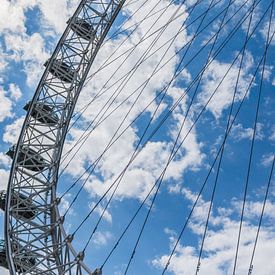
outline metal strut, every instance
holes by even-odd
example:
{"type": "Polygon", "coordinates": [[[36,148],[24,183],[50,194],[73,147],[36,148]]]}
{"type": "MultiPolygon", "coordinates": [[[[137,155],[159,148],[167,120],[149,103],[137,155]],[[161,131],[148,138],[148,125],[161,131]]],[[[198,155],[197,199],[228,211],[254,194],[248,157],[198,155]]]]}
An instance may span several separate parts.
{"type": "Polygon", "coordinates": [[[84,0],[79,5],[74,14],[70,19],[66,28],[51,58],[45,62],[46,68],[32,100],[23,108],[28,112],[17,143],[8,153],[13,160],[7,192],[4,199],[5,203],[5,246],[7,263],[11,274],[21,273],[26,274],[101,274],[101,270],[96,269],[93,273],[83,262],[84,255],[75,251],[72,245],[72,236],[66,234],[63,225],[64,219],[60,216],[58,208],[59,200],[56,195],[59,165],[65,138],[69,124],[75,105],[93,61],[116,17],[124,4],[125,0],[108,0],[104,1],[84,0]],[[32,210],[23,215],[23,210],[30,205],[32,210]]]}

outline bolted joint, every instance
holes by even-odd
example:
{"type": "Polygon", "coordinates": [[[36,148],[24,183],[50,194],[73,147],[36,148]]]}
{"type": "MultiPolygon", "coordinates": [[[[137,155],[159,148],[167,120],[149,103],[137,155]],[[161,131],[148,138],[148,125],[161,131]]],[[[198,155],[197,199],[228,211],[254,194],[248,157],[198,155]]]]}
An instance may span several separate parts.
{"type": "Polygon", "coordinates": [[[61,216],[58,221],[59,224],[63,224],[65,219],[65,217],[63,216],[61,216]]]}
{"type": "Polygon", "coordinates": [[[76,260],[79,261],[83,261],[83,260],[85,256],[85,254],[83,250],[82,252],[78,252],[80,253],[78,254],[76,260]]]}
{"type": "Polygon", "coordinates": [[[52,255],[55,257],[58,257],[60,254],[60,248],[57,248],[52,251],[52,255]]]}
{"type": "Polygon", "coordinates": [[[91,274],[94,275],[102,275],[102,269],[98,268],[91,274]]]}
{"type": "Polygon", "coordinates": [[[65,240],[65,241],[71,243],[73,240],[74,236],[70,234],[71,235],[68,235],[65,240]]]}
{"type": "Polygon", "coordinates": [[[54,201],[54,202],[55,205],[59,205],[61,201],[61,199],[60,198],[56,198],[54,201]]]}

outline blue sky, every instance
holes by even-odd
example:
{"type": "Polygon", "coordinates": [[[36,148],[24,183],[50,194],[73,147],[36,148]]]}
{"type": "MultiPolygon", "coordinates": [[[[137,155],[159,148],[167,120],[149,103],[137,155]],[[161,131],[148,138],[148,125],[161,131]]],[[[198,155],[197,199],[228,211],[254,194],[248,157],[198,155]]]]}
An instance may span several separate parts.
{"type": "MultiPolygon", "coordinates": [[[[135,255],[127,274],[161,274],[164,267],[223,140],[237,79],[238,83],[231,122],[243,100],[226,142],[202,256],[199,274],[232,274],[243,198],[253,134],[258,96],[261,88],[261,73],[263,78],[259,112],[256,130],[237,268],[237,274],[247,274],[274,154],[275,136],[275,72],[275,39],[270,41],[264,68],[263,61],[267,35],[271,37],[275,30],[273,1],[258,1],[251,17],[252,0],[244,1],[234,0],[227,11],[228,0],[203,1],[192,10],[195,0],[182,1],[160,1],[150,0],[146,1],[136,1],[125,7],[112,28],[109,37],[118,29],[123,31],[105,43],[97,56],[76,107],[76,113],[80,112],[98,92],[104,92],[97,100],[91,102],[81,118],[71,127],[63,152],[71,152],[62,164],[61,169],[65,168],[58,185],[59,197],[98,158],[118,128],[118,135],[129,125],[125,132],[101,159],[92,175],[88,178],[83,190],[66,216],[65,225],[68,233],[72,233],[128,163],[149,121],[154,118],[140,144],[144,146],[125,174],[86,252],[86,263],[94,269],[102,264],[139,206],[163,171],[179,131],[178,144],[185,139],[167,170],[159,192],[155,200],[135,255]],[[108,118],[87,135],[86,142],[71,149],[88,127],[91,120],[97,125],[97,115],[114,92],[118,93],[107,113],[115,110],[108,118]],[[173,112],[146,145],[145,141],[174,105],[173,112]],[[189,86],[209,60],[211,60],[198,85],[189,86]],[[136,67],[134,74],[125,81],[124,75],[136,67]],[[176,14],[175,19],[160,33],[160,29],[176,14]],[[236,31],[225,46],[219,49],[236,27],[236,31]],[[181,124],[191,103],[191,107],[182,129],[181,124]],[[242,49],[248,33],[250,38],[243,53],[242,49]],[[166,91],[165,97],[154,99],[161,91],[166,91]],[[143,20],[152,8],[155,14],[143,20]],[[97,71],[107,58],[107,64],[104,69],[97,71]],[[209,5],[214,7],[203,17],[209,5]],[[144,84],[154,71],[157,70],[148,83],[144,84]],[[126,39],[137,24],[137,29],[126,39]],[[148,48],[147,59],[142,59],[148,48]],[[180,70],[177,79],[172,76],[180,70]],[[213,92],[213,98],[207,103],[213,92]],[[132,97],[127,97],[136,90],[132,97]],[[122,101],[122,106],[116,109],[122,101]]],[[[78,0],[43,1],[37,0],[12,1],[0,0],[0,104],[0,129],[1,141],[0,160],[1,190],[6,188],[11,163],[5,153],[11,145],[15,143],[25,114],[23,107],[32,97],[47,60],[66,26],[66,22],[78,4],[78,0]]],[[[219,168],[215,165],[167,270],[167,274],[186,275],[195,273],[203,234],[216,174],[219,168]]],[[[275,191],[273,177],[254,261],[253,275],[273,275],[275,268],[274,247],[275,191]]],[[[104,274],[123,274],[141,228],[153,198],[153,192],[103,269],[104,274]]],[[[77,250],[82,250],[111,194],[106,197],[75,236],[74,243],[77,250]]],[[[64,213],[85,179],[87,172],[76,186],[64,196],[60,206],[60,212],[64,213]]]]}

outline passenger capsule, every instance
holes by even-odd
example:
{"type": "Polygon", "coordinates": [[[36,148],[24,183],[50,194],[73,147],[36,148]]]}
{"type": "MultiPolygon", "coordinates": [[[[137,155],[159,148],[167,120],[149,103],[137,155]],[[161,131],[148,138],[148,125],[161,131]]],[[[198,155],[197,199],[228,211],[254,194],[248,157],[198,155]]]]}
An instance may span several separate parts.
{"type": "MultiPolygon", "coordinates": [[[[63,81],[67,83],[72,83],[74,78],[75,72],[75,70],[70,66],[64,62],[60,60],[56,60],[54,59],[51,64],[49,70],[51,74],[63,81]]],[[[44,65],[46,66],[48,65],[50,61],[46,61],[44,65]]]]}
{"type": "MultiPolygon", "coordinates": [[[[36,213],[35,206],[32,202],[32,200],[27,198],[25,195],[18,193],[13,193],[12,195],[11,202],[10,206],[12,207],[16,205],[17,205],[17,213],[14,214],[19,218],[22,217],[30,220],[33,219],[36,213]]],[[[1,191],[0,194],[0,208],[5,211],[6,201],[6,191],[1,191]]]]}
{"type": "Polygon", "coordinates": [[[86,21],[85,20],[80,18],[76,18],[72,23],[71,25],[71,29],[79,36],[84,39],[89,41],[93,39],[95,36],[95,31],[92,25],[91,25],[86,21]]]}
{"type": "MultiPolygon", "coordinates": [[[[20,250],[20,254],[24,253],[23,254],[20,260],[20,262],[16,262],[15,260],[15,266],[16,272],[20,274],[26,272],[36,264],[36,262],[35,258],[31,257],[30,256],[28,252],[24,249],[22,249],[20,245],[14,242],[13,241],[12,246],[13,253],[15,253],[20,250]]],[[[4,267],[4,268],[8,269],[8,266],[6,254],[6,249],[5,242],[4,240],[0,240],[0,266],[4,267]]]]}
{"type": "MultiPolygon", "coordinates": [[[[57,115],[53,113],[53,108],[50,106],[44,103],[35,103],[33,107],[31,112],[31,116],[35,118],[38,121],[44,124],[51,125],[56,125],[58,122],[58,117],[57,115]]],[[[31,102],[28,102],[24,107],[23,109],[27,111],[29,110],[31,106],[31,102]]]]}
{"type": "MultiPolygon", "coordinates": [[[[26,147],[22,147],[18,153],[17,164],[29,170],[38,172],[44,170],[46,166],[46,162],[45,161],[37,152],[32,149],[26,147]]],[[[12,146],[6,154],[7,155],[13,159],[14,157],[16,146],[14,146],[16,145],[12,146]]]]}

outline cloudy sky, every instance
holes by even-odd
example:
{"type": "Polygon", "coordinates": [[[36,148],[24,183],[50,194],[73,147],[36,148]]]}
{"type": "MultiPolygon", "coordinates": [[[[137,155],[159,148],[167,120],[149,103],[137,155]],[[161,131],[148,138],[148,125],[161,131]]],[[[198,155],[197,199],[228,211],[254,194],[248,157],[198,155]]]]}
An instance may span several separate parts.
{"type": "MultiPolygon", "coordinates": [[[[148,274],[161,274],[166,267],[166,274],[186,275],[197,274],[232,274],[235,266],[236,274],[250,274],[273,275],[275,268],[275,213],[275,182],[271,175],[275,141],[275,37],[275,9],[272,1],[236,0],[137,1],[129,0],[116,20],[93,65],[78,101],[64,148],[58,192],[63,198],[59,211],[66,216],[65,225],[67,232],[72,233],[92,210],[92,214],[76,234],[74,245],[79,252],[84,248],[99,218],[104,215],[87,246],[85,261],[93,269],[102,265],[104,274],[148,274]],[[251,268],[251,260],[256,236],[259,236],[251,268]],[[126,228],[117,248],[106,258],[126,228]],[[264,212],[259,234],[257,235],[261,213],[264,212]],[[138,215],[130,222],[141,205],[138,215]],[[99,204],[106,190],[110,190],[99,204]],[[263,203],[267,193],[266,203],[263,211],[263,203]],[[71,203],[82,188],[74,203],[71,203]]],[[[23,107],[32,97],[44,68],[43,64],[50,56],[79,0],[20,0],[0,0],[0,132],[1,138],[0,161],[1,189],[6,189],[11,161],[4,153],[16,142],[25,114],[23,107]]]]}

